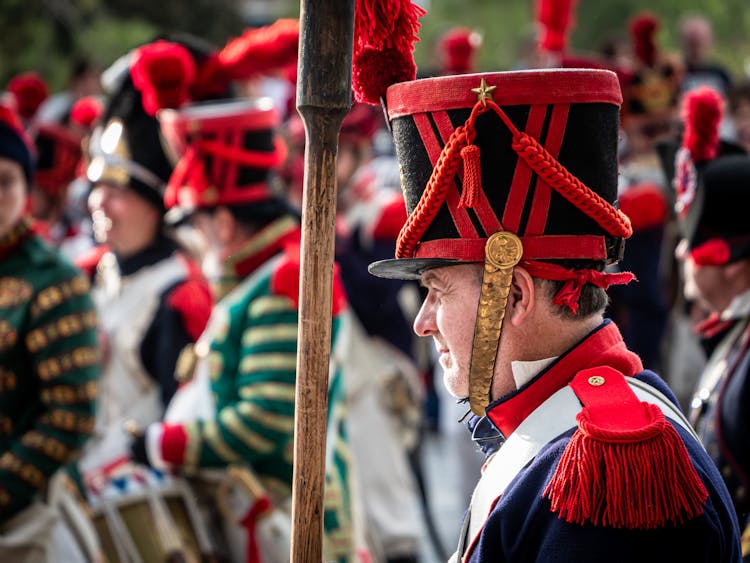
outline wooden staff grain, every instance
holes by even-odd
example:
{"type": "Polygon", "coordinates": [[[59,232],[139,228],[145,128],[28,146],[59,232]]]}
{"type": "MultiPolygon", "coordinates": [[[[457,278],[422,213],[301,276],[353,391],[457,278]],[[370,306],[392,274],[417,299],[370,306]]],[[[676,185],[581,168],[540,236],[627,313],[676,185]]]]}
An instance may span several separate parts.
{"type": "Polygon", "coordinates": [[[340,125],[351,105],[351,70],[354,6],[354,0],[301,0],[300,21],[301,31],[297,94],[297,108],[305,125],[306,143],[303,195],[301,267],[295,422],[291,562],[296,563],[322,562],[323,501],[329,358],[331,341],[331,310],[336,202],[336,157],[340,125]]]}

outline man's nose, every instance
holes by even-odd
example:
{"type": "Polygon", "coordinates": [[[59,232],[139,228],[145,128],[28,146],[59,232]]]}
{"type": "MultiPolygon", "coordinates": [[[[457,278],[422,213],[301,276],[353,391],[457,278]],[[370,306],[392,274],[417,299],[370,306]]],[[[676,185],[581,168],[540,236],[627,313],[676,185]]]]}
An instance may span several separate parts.
{"type": "Polygon", "coordinates": [[[430,296],[428,296],[423,303],[415,319],[413,327],[415,333],[420,336],[428,336],[434,333],[437,329],[435,321],[435,311],[434,304],[430,296]]]}
{"type": "Polygon", "coordinates": [[[688,254],[688,243],[687,239],[681,239],[675,248],[675,256],[678,261],[684,262],[688,254]]]}

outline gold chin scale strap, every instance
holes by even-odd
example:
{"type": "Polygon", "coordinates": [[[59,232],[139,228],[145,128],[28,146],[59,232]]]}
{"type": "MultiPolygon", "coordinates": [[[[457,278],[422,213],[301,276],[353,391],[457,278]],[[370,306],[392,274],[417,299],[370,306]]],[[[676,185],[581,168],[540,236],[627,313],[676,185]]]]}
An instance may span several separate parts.
{"type": "Polygon", "coordinates": [[[507,301],[512,280],[513,267],[520,261],[523,251],[521,240],[513,233],[506,231],[500,231],[490,236],[485,246],[485,264],[474,334],[469,383],[469,398],[471,410],[479,416],[483,416],[490,399],[490,393],[497,353],[507,301]]]}

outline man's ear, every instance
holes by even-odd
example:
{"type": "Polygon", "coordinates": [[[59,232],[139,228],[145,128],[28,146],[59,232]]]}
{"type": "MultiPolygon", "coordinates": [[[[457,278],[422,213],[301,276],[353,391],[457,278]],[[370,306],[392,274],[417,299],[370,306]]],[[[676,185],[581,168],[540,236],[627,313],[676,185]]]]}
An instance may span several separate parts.
{"type": "Polygon", "coordinates": [[[223,244],[227,244],[235,238],[238,225],[236,220],[232,214],[227,208],[222,206],[217,208],[214,212],[213,216],[216,235],[219,241],[223,244]]]}
{"type": "Polygon", "coordinates": [[[739,260],[723,266],[726,279],[741,279],[750,284],[750,260],[739,260]]]}
{"type": "Polygon", "coordinates": [[[508,320],[515,326],[520,326],[531,313],[535,307],[536,299],[536,287],[533,279],[529,273],[523,268],[518,266],[514,268],[513,275],[508,301],[508,307],[505,314],[510,318],[508,320]]]}

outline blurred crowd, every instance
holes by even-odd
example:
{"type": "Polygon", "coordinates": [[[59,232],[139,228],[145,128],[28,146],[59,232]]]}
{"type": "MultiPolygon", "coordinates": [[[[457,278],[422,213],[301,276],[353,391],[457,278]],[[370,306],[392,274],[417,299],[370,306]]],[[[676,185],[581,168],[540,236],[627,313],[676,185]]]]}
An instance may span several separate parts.
{"type": "MultiPolygon", "coordinates": [[[[1,98],[0,161],[18,163],[22,188],[11,201],[0,165],[0,314],[16,305],[15,316],[0,317],[0,391],[15,390],[13,410],[0,407],[0,531],[35,522],[36,551],[52,546],[61,561],[150,561],[169,553],[239,562],[255,550],[288,550],[300,242],[299,222],[303,198],[305,127],[295,108],[298,23],[281,19],[215,48],[194,37],[169,33],[126,53],[105,70],[84,59],[74,63],[66,89],[53,93],[33,68],[10,79],[1,98]],[[43,497],[47,520],[25,513],[43,497]],[[15,341],[28,349],[13,353],[15,341]]],[[[426,433],[451,433],[440,414],[454,411],[453,400],[435,392],[441,378],[433,344],[411,330],[425,290],[415,282],[374,278],[367,270],[370,263],[392,257],[406,216],[398,161],[382,108],[356,103],[342,123],[337,156],[336,245],[324,524],[326,561],[417,562],[424,523],[435,537],[420,452],[426,433]]],[[[750,77],[734,75],[714,57],[711,21],[698,14],[677,21],[681,50],[671,53],[659,47],[659,19],[639,13],[629,22],[630,40],[611,40],[600,52],[582,53],[534,40],[516,68],[606,68],[619,75],[623,100],[619,136],[619,206],[630,218],[634,231],[618,269],[634,272],[639,282],[611,289],[608,313],[647,368],[664,375],[684,408],[700,407],[693,395],[728,307],[686,281],[685,269],[696,261],[677,222],[690,171],[674,164],[689,130],[702,129],[690,100],[715,100],[717,144],[710,159],[750,153],[750,77]]],[[[432,68],[419,70],[423,77],[476,72],[481,38],[474,30],[455,27],[439,38],[432,68]]],[[[465,459],[469,481],[477,478],[482,459],[465,459]]]]}

